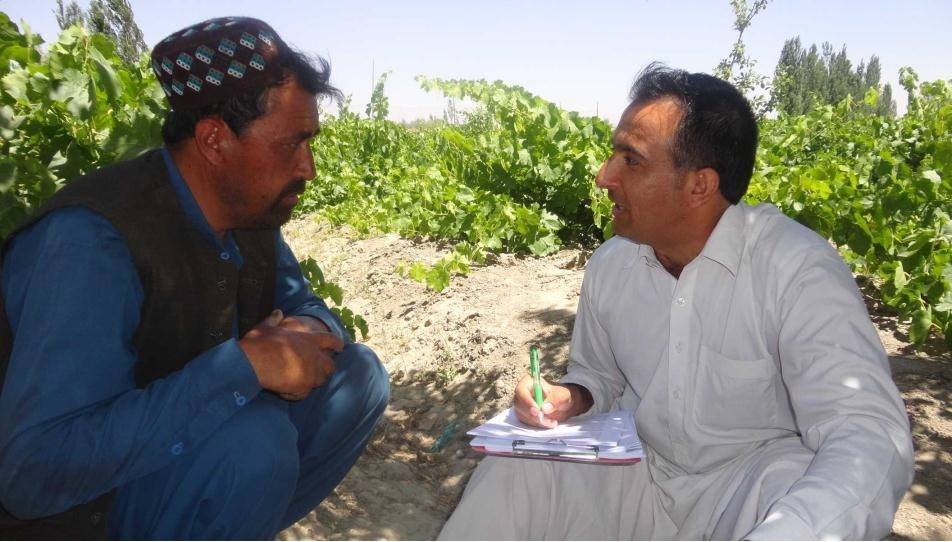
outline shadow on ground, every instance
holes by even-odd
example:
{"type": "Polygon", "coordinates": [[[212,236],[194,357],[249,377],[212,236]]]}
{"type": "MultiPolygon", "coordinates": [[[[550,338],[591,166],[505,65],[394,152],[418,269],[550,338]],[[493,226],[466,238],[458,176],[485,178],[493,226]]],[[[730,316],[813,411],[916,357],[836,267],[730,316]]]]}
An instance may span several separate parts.
{"type": "Polygon", "coordinates": [[[431,371],[392,375],[391,402],[366,451],[341,485],[310,515],[280,534],[282,539],[434,539],[455,505],[478,459],[477,455],[469,449],[465,432],[491,414],[495,404],[494,374],[465,371],[454,375],[431,371]]]}
{"type": "Polygon", "coordinates": [[[540,364],[543,376],[550,380],[557,380],[565,374],[568,361],[571,339],[575,316],[575,310],[559,309],[549,309],[538,311],[526,311],[521,315],[521,319],[531,322],[535,322],[543,325],[542,329],[532,339],[533,343],[539,345],[541,350],[540,364]]]}
{"type": "Polygon", "coordinates": [[[900,321],[897,311],[881,301],[879,292],[868,280],[862,277],[857,277],[857,283],[863,295],[871,320],[879,330],[890,334],[899,341],[898,353],[905,357],[925,356],[942,361],[952,362],[952,354],[946,341],[936,333],[930,334],[920,345],[913,344],[908,331],[908,321],[900,321]]]}
{"type": "Polygon", "coordinates": [[[468,479],[481,456],[470,449],[465,432],[510,405],[512,388],[523,373],[529,344],[539,344],[542,350],[542,366],[546,376],[555,380],[565,373],[575,311],[556,308],[524,312],[519,319],[540,330],[527,345],[508,345],[495,353],[509,361],[491,368],[475,368],[464,362],[443,364],[438,370],[391,374],[391,399],[390,404],[365,453],[343,483],[309,516],[280,534],[282,539],[434,539],[456,505],[468,479]]]}
{"type": "MultiPolygon", "coordinates": [[[[912,502],[937,515],[949,517],[952,513],[952,502],[947,498],[952,492],[952,385],[952,363],[936,360],[922,360],[896,357],[891,359],[894,379],[903,396],[909,416],[916,452],[915,477],[908,496],[912,502]]],[[[952,531],[937,531],[928,538],[950,538],[952,531]]]]}

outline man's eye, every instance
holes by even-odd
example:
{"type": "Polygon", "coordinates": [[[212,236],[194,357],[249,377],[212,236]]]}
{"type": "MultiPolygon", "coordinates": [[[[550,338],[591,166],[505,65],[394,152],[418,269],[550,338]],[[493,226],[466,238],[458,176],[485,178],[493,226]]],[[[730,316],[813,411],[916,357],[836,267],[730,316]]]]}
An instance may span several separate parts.
{"type": "Polygon", "coordinates": [[[634,166],[638,164],[638,160],[632,157],[628,156],[624,156],[624,161],[627,166],[634,166]]]}

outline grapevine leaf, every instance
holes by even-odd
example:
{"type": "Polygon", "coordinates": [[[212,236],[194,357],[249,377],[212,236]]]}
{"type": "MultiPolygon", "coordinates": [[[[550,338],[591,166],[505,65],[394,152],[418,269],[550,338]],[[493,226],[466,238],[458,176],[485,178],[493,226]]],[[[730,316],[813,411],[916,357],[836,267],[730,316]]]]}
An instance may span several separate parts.
{"type": "Polygon", "coordinates": [[[917,310],[913,315],[909,330],[910,340],[916,344],[921,344],[927,337],[932,324],[932,314],[930,308],[917,310]]]}

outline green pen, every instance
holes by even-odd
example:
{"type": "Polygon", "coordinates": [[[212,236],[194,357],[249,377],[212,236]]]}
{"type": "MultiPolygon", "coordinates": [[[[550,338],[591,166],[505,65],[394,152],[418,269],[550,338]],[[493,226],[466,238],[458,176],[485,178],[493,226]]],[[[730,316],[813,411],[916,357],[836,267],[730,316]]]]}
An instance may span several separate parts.
{"type": "Polygon", "coordinates": [[[539,351],[537,346],[532,346],[530,349],[530,373],[533,379],[535,400],[537,405],[541,411],[544,401],[543,392],[541,384],[541,380],[539,362],[539,351]]]}

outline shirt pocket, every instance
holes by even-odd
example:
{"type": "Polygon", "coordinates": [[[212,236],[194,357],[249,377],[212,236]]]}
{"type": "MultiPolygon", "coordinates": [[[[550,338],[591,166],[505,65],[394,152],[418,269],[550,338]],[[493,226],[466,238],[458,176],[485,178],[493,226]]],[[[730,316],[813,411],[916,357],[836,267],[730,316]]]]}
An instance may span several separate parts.
{"type": "Polygon", "coordinates": [[[771,357],[752,360],[740,360],[728,358],[702,344],[699,355],[699,369],[697,374],[695,412],[697,419],[702,425],[723,430],[742,429],[765,429],[774,426],[777,418],[776,386],[777,370],[771,357]]]}

